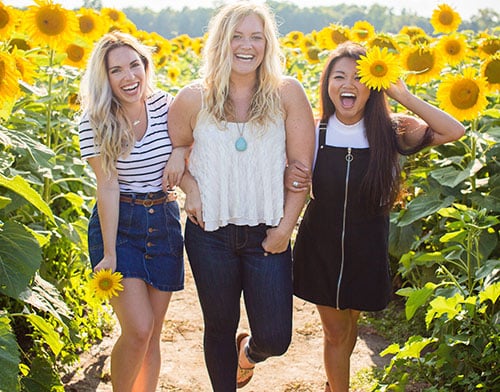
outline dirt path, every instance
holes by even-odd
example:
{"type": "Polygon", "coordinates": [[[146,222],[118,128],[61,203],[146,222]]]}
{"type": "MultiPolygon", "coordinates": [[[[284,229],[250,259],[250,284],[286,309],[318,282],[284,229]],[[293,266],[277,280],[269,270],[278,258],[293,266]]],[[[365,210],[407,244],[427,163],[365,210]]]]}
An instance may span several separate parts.
{"type": "MultiPolygon", "coordinates": [[[[186,264],[186,289],[174,294],[165,322],[162,340],[162,365],[158,391],[178,392],[211,391],[203,357],[202,339],[203,323],[193,279],[188,265],[186,264]]],[[[242,391],[247,392],[323,392],[325,378],[322,366],[322,333],[318,314],[314,306],[304,301],[294,298],[294,327],[292,343],[288,351],[284,356],[270,359],[258,366],[253,379],[242,391]]],[[[119,332],[119,326],[115,326],[112,335],[106,337],[101,343],[82,356],[80,362],[71,374],[65,375],[66,392],[112,392],[109,376],[109,357],[113,343],[119,332]]],[[[386,341],[367,327],[361,327],[359,336],[351,362],[352,366],[351,373],[354,374],[362,369],[382,365],[387,362],[377,354],[387,346],[386,341]]],[[[247,329],[246,316],[243,312],[240,325],[240,329],[247,329]]]]}
{"type": "MultiPolygon", "coordinates": [[[[162,366],[157,392],[210,392],[211,388],[203,357],[202,337],[203,333],[203,320],[190,267],[186,261],[185,266],[186,274],[184,291],[174,293],[165,321],[162,336],[162,366]]],[[[256,368],[255,374],[251,382],[240,391],[244,392],[324,392],[325,377],[322,362],[322,330],[316,306],[294,297],[294,310],[292,343],[284,356],[270,358],[256,368]]],[[[119,326],[117,323],[111,335],[105,337],[101,343],[82,355],[79,364],[63,378],[66,392],[112,392],[109,374],[109,359],[113,344],[119,333],[119,326]]],[[[385,365],[389,360],[377,354],[390,344],[368,327],[361,326],[356,346],[351,359],[351,374],[353,375],[362,369],[385,365]]],[[[240,330],[249,330],[243,304],[240,330]]],[[[185,214],[181,213],[181,220],[185,222],[185,214]]]]}

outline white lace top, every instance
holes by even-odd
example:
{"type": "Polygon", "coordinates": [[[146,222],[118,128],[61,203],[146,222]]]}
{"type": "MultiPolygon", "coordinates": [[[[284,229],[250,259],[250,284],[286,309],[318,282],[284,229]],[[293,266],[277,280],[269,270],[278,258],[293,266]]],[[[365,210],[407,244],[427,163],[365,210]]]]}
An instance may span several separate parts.
{"type": "Polygon", "coordinates": [[[213,231],[228,224],[256,226],[261,223],[276,227],[283,215],[284,199],[284,172],[286,164],[286,137],[284,120],[280,119],[277,123],[268,125],[265,129],[257,129],[257,125],[247,122],[243,131],[242,125],[228,122],[217,125],[203,108],[193,132],[194,143],[189,162],[190,171],[197,181],[200,190],[205,227],[205,231],[213,231]],[[245,151],[239,151],[234,147],[241,129],[248,146],[245,151]]]}

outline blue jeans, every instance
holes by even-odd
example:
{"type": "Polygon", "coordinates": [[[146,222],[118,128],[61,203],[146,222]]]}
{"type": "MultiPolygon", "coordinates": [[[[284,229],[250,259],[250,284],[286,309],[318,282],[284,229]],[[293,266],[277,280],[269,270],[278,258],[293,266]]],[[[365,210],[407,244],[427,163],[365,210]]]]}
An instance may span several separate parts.
{"type": "Polygon", "coordinates": [[[235,335],[240,321],[240,297],[243,292],[251,333],[248,354],[251,361],[260,362],[271,356],[277,356],[285,353],[291,341],[292,325],[292,264],[290,247],[282,254],[266,254],[261,244],[269,227],[265,225],[251,226],[229,225],[208,233],[188,220],[186,224],[185,237],[185,244],[191,267],[197,288],[205,323],[204,338],[205,359],[214,392],[234,392],[236,388],[237,354],[235,342],[235,335]]]}

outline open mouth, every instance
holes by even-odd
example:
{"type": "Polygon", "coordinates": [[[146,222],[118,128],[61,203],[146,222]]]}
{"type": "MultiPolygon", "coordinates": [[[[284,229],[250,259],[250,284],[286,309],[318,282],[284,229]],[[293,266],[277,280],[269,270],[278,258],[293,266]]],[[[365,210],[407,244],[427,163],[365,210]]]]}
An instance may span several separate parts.
{"type": "Polygon", "coordinates": [[[139,82],[138,82],[125,86],[122,87],[122,90],[129,93],[131,92],[135,92],[138,88],[139,86],[139,82]]]}
{"type": "Polygon", "coordinates": [[[351,108],[353,107],[356,100],[356,95],[352,93],[341,93],[340,97],[342,106],[346,108],[351,108]]]}
{"type": "Polygon", "coordinates": [[[240,60],[249,61],[253,60],[255,56],[254,55],[246,54],[237,54],[234,56],[240,60]]]}

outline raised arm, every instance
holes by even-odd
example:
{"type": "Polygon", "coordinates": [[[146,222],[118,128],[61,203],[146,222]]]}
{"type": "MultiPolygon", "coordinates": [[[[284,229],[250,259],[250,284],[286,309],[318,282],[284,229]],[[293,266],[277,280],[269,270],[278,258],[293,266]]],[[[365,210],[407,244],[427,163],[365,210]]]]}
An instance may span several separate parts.
{"type": "Polygon", "coordinates": [[[430,104],[419,98],[410,92],[405,84],[401,80],[391,85],[386,91],[387,95],[398,102],[419,117],[403,116],[400,117],[400,123],[402,132],[400,140],[403,148],[411,148],[420,144],[427,127],[430,127],[432,132],[432,140],[430,145],[438,145],[457,140],[465,134],[465,128],[461,123],[451,116],[437,107],[430,104]]]}
{"type": "Polygon", "coordinates": [[[116,269],[116,241],[118,228],[119,208],[119,196],[120,192],[119,187],[118,180],[116,175],[109,177],[103,171],[100,156],[88,158],[88,162],[92,168],[96,176],[97,182],[97,206],[102,235],[103,239],[104,253],[103,259],[95,266],[94,270],[97,271],[103,269],[110,269],[114,272],[116,269]]]}
{"type": "MultiPolygon", "coordinates": [[[[282,88],[282,95],[283,105],[285,112],[286,142],[287,162],[299,162],[310,170],[312,166],[314,151],[315,140],[314,121],[311,107],[304,90],[298,81],[287,77],[282,88]]],[[[285,251],[294,229],[295,225],[304,205],[307,194],[307,188],[300,192],[290,192],[285,189],[284,216],[277,227],[268,230],[267,236],[263,244],[265,250],[272,253],[277,253],[285,251]]]]}

